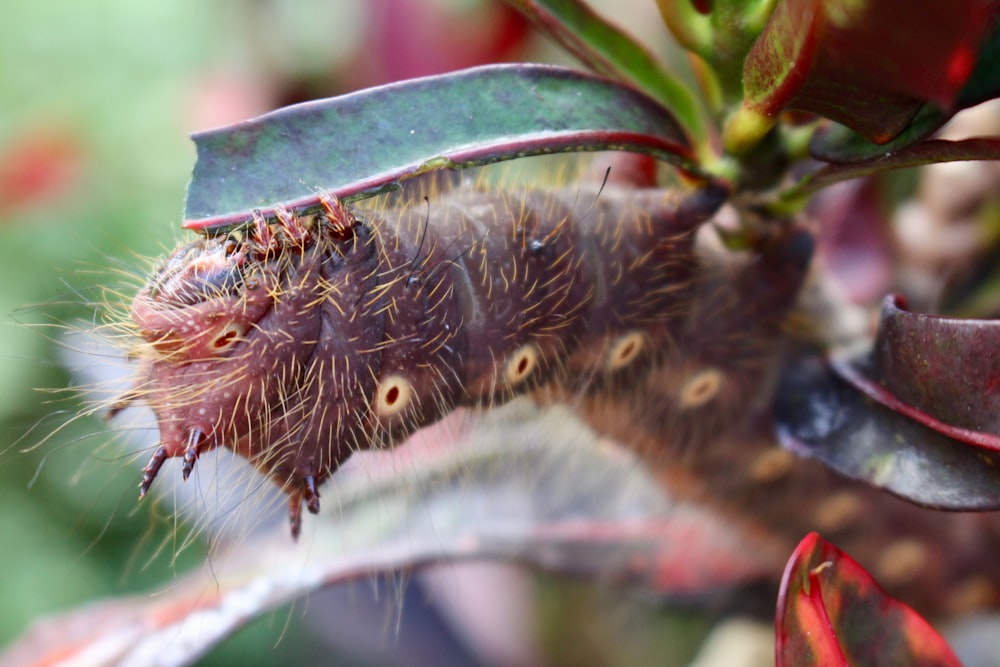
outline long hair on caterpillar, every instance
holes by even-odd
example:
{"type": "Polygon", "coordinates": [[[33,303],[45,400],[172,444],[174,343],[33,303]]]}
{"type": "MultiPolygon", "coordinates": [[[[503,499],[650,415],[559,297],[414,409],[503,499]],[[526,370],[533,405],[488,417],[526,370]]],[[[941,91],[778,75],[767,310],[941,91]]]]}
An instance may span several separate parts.
{"type": "MultiPolygon", "coordinates": [[[[468,408],[447,406],[448,417],[416,432],[413,437],[393,440],[393,450],[366,457],[366,451],[352,456],[324,486],[324,511],[318,520],[308,521],[304,537],[309,549],[283,550],[279,572],[299,574],[310,570],[299,569],[300,559],[309,553],[358,553],[348,548],[329,549],[331,525],[354,518],[363,513],[365,500],[375,500],[376,519],[390,547],[396,545],[391,538],[403,534],[422,544],[444,540],[440,526],[441,514],[435,514],[414,499],[420,499],[421,484],[433,496],[461,503],[465,511],[479,511],[480,522],[490,522],[500,501],[517,506],[527,503],[527,494],[484,492],[476,475],[483,471],[471,457],[493,457],[491,477],[499,477],[503,471],[515,469],[541,475],[552,496],[564,495],[559,507],[571,507],[575,514],[604,496],[592,491],[603,485],[580,472],[584,457],[591,457],[593,450],[579,446],[586,439],[582,431],[566,431],[563,421],[543,432],[531,430],[536,416],[523,398],[512,402],[506,417],[490,428],[493,436],[485,436],[477,429],[469,439],[464,429],[467,424],[479,424],[484,413],[476,407],[497,405],[511,396],[523,394],[586,409],[588,403],[602,404],[607,396],[619,396],[618,408],[625,406],[639,428],[647,421],[666,419],[661,415],[640,414],[629,403],[646,379],[652,382],[646,366],[654,370],[665,368],[682,354],[678,348],[699,339],[691,312],[701,313],[696,320],[703,322],[725,311],[738,300],[725,290],[708,289],[705,285],[726,281],[727,276],[738,272],[721,273],[711,282],[700,277],[705,267],[690,254],[676,253],[669,267],[685,269],[684,280],[672,290],[673,300],[664,299],[664,312],[671,317],[669,335],[662,339],[660,348],[644,347],[649,338],[609,334],[603,352],[594,352],[587,358],[575,355],[583,351],[579,337],[566,339],[576,352],[565,350],[550,374],[516,392],[501,393],[468,408]],[[400,460],[405,457],[427,461],[427,448],[460,445],[468,458],[451,468],[454,474],[421,475],[400,460]],[[558,467],[544,466],[512,445],[520,441],[533,442],[557,442],[558,467]],[[491,442],[492,449],[486,452],[466,451],[466,445],[480,441],[491,442]],[[691,307],[705,300],[697,294],[726,295],[721,306],[718,298],[700,308],[691,307]],[[403,521],[396,516],[399,506],[414,508],[403,521]],[[639,346],[635,363],[627,363],[636,351],[635,344],[639,346]],[[422,449],[411,447],[422,438],[422,449]],[[476,484],[472,494],[468,493],[469,484],[476,484]]],[[[259,550],[263,543],[246,539],[250,530],[261,526],[265,514],[272,516],[285,497],[281,487],[240,456],[231,454],[224,445],[200,457],[187,484],[180,484],[181,475],[167,475],[149,488],[158,494],[157,513],[167,518],[184,512],[193,518],[196,528],[176,541],[163,544],[163,549],[176,551],[191,543],[195,534],[206,535],[218,547],[236,544],[255,544],[259,550]],[[190,492],[187,500],[180,499],[179,490],[190,492]]],[[[435,211],[450,206],[467,210],[490,199],[475,199],[482,192],[494,197],[498,191],[475,181],[440,193],[422,190],[406,192],[350,209],[373,224],[394,214],[416,229],[409,234],[411,252],[419,257],[432,248],[435,211]]],[[[567,217],[575,230],[587,231],[595,221],[587,219],[598,204],[614,212],[605,195],[617,195],[615,188],[586,185],[550,190],[507,189],[513,203],[502,210],[484,205],[486,211],[530,209],[539,202],[571,203],[567,217]]],[[[137,340],[137,323],[131,320],[131,294],[124,291],[112,297],[120,305],[108,334],[131,341],[125,346],[141,360],[149,353],[147,340],[137,340]]],[[[229,293],[235,281],[253,278],[248,274],[202,271],[195,276],[202,280],[186,283],[205,293],[229,293]]],[[[115,427],[152,434],[156,415],[141,412],[131,427],[120,421],[137,417],[131,410],[116,416],[115,427]]],[[[626,460],[625,497],[634,500],[643,472],[626,460]]],[[[212,550],[212,572],[229,573],[238,569],[229,558],[229,549],[212,550]]],[[[690,391],[694,402],[711,409],[711,390],[690,391]]],[[[451,260],[461,247],[437,240],[438,247],[445,246],[443,255],[451,260]]],[[[151,280],[161,292],[170,290],[169,281],[161,273],[151,280]]],[[[694,231],[680,235],[689,249],[695,245],[694,231]]],[[[147,440],[143,446],[145,459],[157,447],[147,440]]],[[[276,234],[283,233],[280,220],[267,223],[276,234]]],[[[608,276],[610,254],[600,266],[608,276]]],[[[735,335],[731,328],[719,327],[730,339],[735,335]]],[[[607,469],[602,469],[605,487],[610,479],[607,469]]],[[[380,561],[365,561],[367,567],[377,568],[380,561]]],[[[237,240],[248,231],[240,230],[232,238],[237,240]]],[[[505,515],[500,522],[507,527],[511,519],[505,515]]],[[[227,235],[214,240],[223,243],[231,239],[227,235]]],[[[414,267],[405,264],[407,278],[414,267]]],[[[114,399],[103,399],[105,409],[114,399]]],[[[712,376],[709,372],[706,384],[709,390],[712,376]]],[[[700,341],[700,349],[706,347],[707,341],[700,341]]],[[[627,210],[618,199],[619,210],[627,210]]],[[[503,410],[489,410],[490,416],[503,410]]],[[[759,559],[752,565],[760,569],[759,559]]],[[[727,323],[737,318],[726,316],[727,323]]],[[[287,294],[277,294],[287,300],[287,294]]]]}
{"type": "Polygon", "coordinates": [[[7,464],[16,459],[30,466],[28,489],[52,499],[53,511],[58,511],[69,541],[79,544],[69,548],[75,557],[94,549],[112,549],[117,541],[129,557],[119,571],[124,582],[165,555],[172,562],[183,557],[198,531],[181,530],[183,512],[170,507],[170,493],[154,503],[137,506],[134,500],[134,467],[148,445],[142,438],[155,431],[155,421],[148,410],[135,410],[112,421],[106,419],[108,405],[128,387],[135,367],[127,358],[135,337],[132,330],[122,325],[123,312],[118,306],[143,283],[147,271],[103,267],[88,269],[85,278],[75,269],[66,281],[80,283],[100,281],[99,287],[74,286],[71,294],[28,310],[23,308],[15,316],[20,326],[29,329],[51,344],[55,357],[51,363],[55,376],[47,388],[35,389],[45,395],[46,413],[18,430],[18,437],[6,445],[2,453],[20,455],[6,459],[7,464]],[[76,314],[82,309],[90,309],[93,317],[83,321],[76,314]]]}
{"type": "Polygon", "coordinates": [[[192,241],[174,251],[137,295],[129,311],[139,342],[140,371],[135,385],[111,406],[112,415],[139,401],[150,405],[157,417],[161,440],[144,471],[140,493],[145,495],[167,458],[182,457],[182,477],[187,478],[202,454],[217,447],[229,448],[247,459],[288,494],[293,536],[301,529],[301,506],[319,512],[319,487],[353,451],[390,446],[462,405],[494,405],[549,383],[602,385],[636,375],[672,343],[691,287],[693,233],[721,204],[725,193],[704,189],[683,196],[676,190],[607,187],[520,190],[462,186],[426,204],[422,192],[393,202],[347,208],[333,197],[323,197],[318,210],[279,211],[273,220],[257,216],[243,227],[192,241]]]}

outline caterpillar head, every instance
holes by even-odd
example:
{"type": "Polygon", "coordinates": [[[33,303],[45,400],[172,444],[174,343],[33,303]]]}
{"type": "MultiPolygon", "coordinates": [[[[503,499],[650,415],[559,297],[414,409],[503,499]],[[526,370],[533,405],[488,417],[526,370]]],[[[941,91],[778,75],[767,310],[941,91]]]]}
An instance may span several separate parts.
{"type": "Polygon", "coordinates": [[[350,291],[348,284],[368,253],[349,213],[328,203],[326,213],[300,218],[279,209],[277,222],[268,222],[258,215],[248,229],[196,240],[175,250],[134,298],[130,315],[142,341],[139,346],[140,368],[136,385],[111,408],[113,413],[141,399],[156,413],[161,443],[144,471],[139,495],[145,494],[166,458],[184,456],[183,474],[186,479],[200,454],[217,446],[229,447],[247,458],[286,489],[295,481],[294,503],[306,500],[309,509],[318,508],[315,471],[303,470],[302,460],[312,458],[299,452],[303,424],[307,421],[315,353],[321,337],[322,318],[330,316],[325,304],[350,291]]]}

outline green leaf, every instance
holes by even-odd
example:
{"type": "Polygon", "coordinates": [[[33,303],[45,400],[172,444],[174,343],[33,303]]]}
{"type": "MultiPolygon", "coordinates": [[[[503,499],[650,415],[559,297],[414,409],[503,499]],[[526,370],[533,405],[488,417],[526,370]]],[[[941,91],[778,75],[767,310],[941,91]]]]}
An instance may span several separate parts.
{"type": "Polygon", "coordinates": [[[962,667],[949,646],[929,624],[908,606],[888,596],[871,576],[854,560],[814,532],[806,536],[795,550],[786,567],[778,600],[776,623],[776,667],[843,666],[962,667]]]}
{"type": "Polygon", "coordinates": [[[809,141],[809,153],[815,159],[836,164],[857,163],[880,159],[924,140],[946,123],[951,116],[930,104],[924,104],[906,127],[890,141],[880,144],[872,142],[861,135],[840,124],[831,122],[818,129],[809,141]]]}
{"type": "Polygon", "coordinates": [[[690,0],[658,0],[660,11],[668,27],[682,45],[695,53],[711,66],[722,90],[726,103],[737,103],[742,97],[743,64],[747,53],[766,24],[777,0],[716,0],[712,2],[697,3],[690,0]]]}
{"type": "Polygon", "coordinates": [[[573,151],[628,150],[648,154],[696,172],[686,136],[673,114],[645,95],[624,85],[569,69],[542,65],[497,65],[395,83],[342,96],[295,105],[232,126],[193,135],[199,153],[186,201],[185,227],[208,230],[248,221],[256,209],[268,216],[277,204],[292,208],[316,206],[318,193],[326,191],[349,201],[389,189],[403,179],[436,169],[474,166],[531,155],[573,151]]]}
{"type": "Polygon", "coordinates": [[[691,136],[704,141],[706,133],[702,112],[689,88],[678,78],[665,70],[644,46],[591,10],[589,6],[579,0],[508,0],[531,20],[539,28],[585,64],[599,74],[635,83],[674,112],[691,136]]]}

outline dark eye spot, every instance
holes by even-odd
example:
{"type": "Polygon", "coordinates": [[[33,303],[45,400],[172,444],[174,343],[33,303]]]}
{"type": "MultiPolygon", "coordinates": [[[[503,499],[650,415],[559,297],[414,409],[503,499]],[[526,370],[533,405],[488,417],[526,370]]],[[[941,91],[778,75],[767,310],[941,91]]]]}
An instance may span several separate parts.
{"type": "Polygon", "coordinates": [[[645,335],[639,331],[631,331],[620,337],[612,343],[606,362],[606,366],[609,371],[616,371],[629,365],[638,359],[646,345],[645,335]]]}
{"type": "Polygon", "coordinates": [[[507,363],[505,373],[507,383],[512,386],[516,386],[525,380],[536,370],[540,362],[539,353],[536,347],[530,343],[523,345],[517,349],[507,363]]]}
{"type": "Polygon", "coordinates": [[[393,418],[403,413],[414,397],[414,388],[408,379],[400,375],[391,375],[383,380],[375,399],[375,409],[381,418],[393,418]]]}
{"type": "Polygon", "coordinates": [[[237,336],[237,332],[233,331],[228,331],[216,339],[213,344],[218,349],[220,349],[228,346],[235,340],[237,336]]]}
{"type": "Polygon", "coordinates": [[[721,390],[725,377],[721,371],[715,368],[708,368],[697,373],[684,382],[680,391],[680,407],[689,408],[699,407],[715,398],[721,390]]]}

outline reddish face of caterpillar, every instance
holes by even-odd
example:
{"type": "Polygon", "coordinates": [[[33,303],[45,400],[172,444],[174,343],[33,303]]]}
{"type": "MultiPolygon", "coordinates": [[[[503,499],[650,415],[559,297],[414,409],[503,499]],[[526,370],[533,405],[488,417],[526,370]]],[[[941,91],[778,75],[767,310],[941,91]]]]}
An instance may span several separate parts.
{"type": "MultiPolygon", "coordinates": [[[[344,216],[336,226],[284,215],[277,225],[258,220],[247,233],[195,240],[174,252],[134,301],[131,314],[145,345],[138,383],[114,409],[120,409],[136,399],[150,404],[159,422],[161,443],[145,469],[139,495],[145,494],[166,458],[184,457],[183,474],[186,479],[200,454],[222,444],[245,456],[292,494],[293,532],[298,532],[298,509],[304,500],[310,510],[318,510],[317,484],[327,475],[306,461],[299,443],[320,438],[319,429],[330,442],[337,425],[336,417],[315,426],[304,404],[317,397],[316,354],[321,349],[334,359],[327,344],[321,344],[323,309],[316,304],[335,300],[347,309],[369,290],[374,254],[364,232],[353,233],[344,225],[353,222],[344,216]]],[[[337,340],[358,340],[370,323],[343,322],[337,340]]],[[[364,378],[350,378],[350,370],[341,368],[344,391],[362,388],[364,378]]],[[[355,360],[360,371],[366,362],[363,351],[339,356],[345,367],[355,360]]]]}
{"type": "Polygon", "coordinates": [[[141,399],[154,409],[162,441],[145,470],[140,491],[144,495],[166,458],[182,457],[185,479],[203,452],[222,445],[242,455],[289,494],[293,535],[299,533],[301,505],[319,511],[318,487],[353,450],[391,445],[462,404],[496,404],[553,379],[590,385],[641,371],[672,341],[692,282],[691,231],[721,204],[721,193],[699,193],[686,201],[663,191],[608,190],[591,198],[576,190],[520,193],[458,191],[428,209],[413,203],[366,220],[326,198],[321,211],[299,217],[280,210],[276,221],[255,220],[245,231],[195,241],[176,250],[136,297],[130,314],[144,342],[138,382],[115,410],[141,399]]]}

